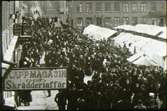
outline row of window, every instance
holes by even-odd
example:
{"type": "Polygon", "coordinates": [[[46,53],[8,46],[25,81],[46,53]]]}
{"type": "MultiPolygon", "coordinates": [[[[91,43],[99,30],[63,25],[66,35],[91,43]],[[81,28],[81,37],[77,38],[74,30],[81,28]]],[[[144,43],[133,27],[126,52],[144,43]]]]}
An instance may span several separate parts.
{"type": "MultiPolygon", "coordinates": [[[[122,11],[125,12],[129,12],[131,7],[132,12],[145,12],[147,9],[147,4],[145,3],[139,3],[141,4],[135,3],[130,4],[126,3],[123,3],[122,6],[121,5],[120,2],[114,2],[113,6],[112,8],[112,3],[108,2],[104,3],[104,8],[103,6],[103,2],[97,2],[95,5],[95,10],[98,11],[121,11],[121,6],[122,8],[122,11]]],[[[85,12],[92,12],[93,10],[93,3],[86,3],[85,6],[85,12]]],[[[79,5],[78,3],[77,10],[79,12],[84,12],[84,5],[85,4],[81,3],[79,5]]]]}
{"type": "MultiPolygon", "coordinates": [[[[95,20],[96,18],[95,22],[96,20],[96,25],[100,25],[101,26],[103,22],[105,26],[114,25],[116,26],[122,24],[130,24],[130,22],[129,17],[121,17],[123,18],[119,17],[114,17],[113,19],[110,17],[105,17],[104,19],[101,17],[96,17],[95,20]]],[[[90,24],[93,24],[94,19],[90,17],[86,17],[88,18],[85,18],[85,24],[86,26],[90,24]]],[[[77,20],[77,26],[83,26],[84,24],[84,19],[82,17],[78,17],[77,20]]],[[[138,22],[138,18],[136,17],[132,17],[131,22],[133,24],[137,24],[138,22]]],[[[143,18],[143,23],[145,20],[145,18],[143,18]]]]}

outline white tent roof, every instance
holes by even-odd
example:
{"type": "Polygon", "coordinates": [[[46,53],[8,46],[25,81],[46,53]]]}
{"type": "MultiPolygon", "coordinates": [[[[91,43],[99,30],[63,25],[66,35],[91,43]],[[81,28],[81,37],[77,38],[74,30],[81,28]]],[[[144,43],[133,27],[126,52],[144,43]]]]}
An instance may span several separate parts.
{"type": "Polygon", "coordinates": [[[127,59],[130,63],[131,62],[138,60],[140,58],[142,58],[140,57],[144,54],[138,53],[136,54],[135,54],[127,59]]]}
{"type": "Polygon", "coordinates": [[[167,39],[166,36],[166,27],[162,27],[153,25],[139,24],[135,26],[127,25],[122,25],[114,28],[119,29],[121,29],[133,31],[141,33],[143,33],[155,36],[156,35],[159,33],[161,33],[161,34],[157,36],[161,38],[167,39]]]}
{"type": "MultiPolygon", "coordinates": [[[[166,56],[167,53],[166,48],[167,43],[149,38],[148,38],[141,36],[134,35],[130,33],[121,32],[117,37],[113,38],[116,44],[120,45],[122,48],[124,45],[125,44],[126,45],[132,54],[138,54],[130,58],[128,59],[136,64],[149,65],[158,65],[164,67],[164,62],[163,57],[166,56]],[[137,57],[140,57],[140,59],[136,60],[135,59],[137,59],[137,57]],[[144,53],[147,56],[143,56],[144,53]],[[135,61],[133,61],[134,59],[135,61]],[[135,52],[137,53],[134,53],[135,52]]],[[[152,35],[156,35],[159,34],[158,36],[162,38],[166,38],[166,27],[162,27],[151,25],[141,24],[139,24],[135,26],[127,25],[122,25],[115,28],[129,30],[137,32],[144,33],[152,35]]],[[[112,30],[110,29],[104,28],[97,26],[93,25],[89,25],[89,26],[85,28],[83,34],[85,34],[89,37],[96,40],[105,39],[106,39],[116,33],[117,31],[112,30]]]]}
{"type": "Polygon", "coordinates": [[[88,35],[88,37],[89,37],[96,40],[105,39],[106,39],[116,33],[117,31],[105,28],[93,25],[90,25],[84,29],[83,34],[88,35]]]}
{"type": "Polygon", "coordinates": [[[162,66],[163,68],[164,63],[163,65],[163,60],[161,60],[163,59],[159,60],[160,57],[152,57],[151,55],[151,57],[143,53],[138,53],[134,55],[127,59],[128,61],[134,63],[134,64],[143,65],[150,66],[151,65],[158,66],[162,66]]]}
{"type": "Polygon", "coordinates": [[[18,36],[13,36],[13,37],[8,47],[8,48],[3,57],[5,58],[2,58],[6,61],[12,61],[13,53],[16,43],[18,39],[18,36]]]}
{"type": "MultiPolygon", "coordinates": [[[[129,58],[128,57],[128,61],[132,62],[136,64],[140,64],[145,65],[149,64],[156,65],[164,67],[164,62],[163,57],[166,56],[167,52],[167,43],[165,42],[159,41],[154,39],[148,38],[141,36],[134,35],[130,33],[128,33],[122,32],[122,33],[117,36],[118,37],[113,38],[116,43],[119,44],[122,48],[124,45],[125,44],[126,45],[132,54],[136,54],[135,55],[129,58]],[[134,60],[141,55],[140,59],[133,61],[134,60]],[[147,56],[142,56],[142,54],[144,54],[147,56]],[[134,53],[134,49],[135,51],[136,49],[136,53],[134,53]]],[[[129,30],[139,30],[143,33],[148,33],[152,35],[157,34],[160,30],[161,29],[166,29],[166,27],[153,26],[147,25],[137,25],[135,26],[124,25],[116,27],[119,28],[123,28],[129,30]],[[146,29],[146,28],[150,30],[144,30],[144,28],[146,29]],[[157,32],[156,30],[157,27],[157,32]]],[[[164,32],[166,32],[165,30],[164,32]]],[[[160,35],[162,35],[161,33],[160,35]]],[[[165,36],[164,38],[166,38],[165,36]]]]}
{"type": "Polygon", "coordinates": [[[133,62],[134,64],[141,65],[152,66],[150,65],[158,66],[158,64],[152,60],[147,56],[141,56],[139,59],[133,62]]]}

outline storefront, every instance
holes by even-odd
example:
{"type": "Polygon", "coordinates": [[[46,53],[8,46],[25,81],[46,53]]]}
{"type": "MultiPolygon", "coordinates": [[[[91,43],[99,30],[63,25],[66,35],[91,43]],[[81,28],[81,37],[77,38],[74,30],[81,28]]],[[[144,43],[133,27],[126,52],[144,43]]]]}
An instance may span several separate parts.
{"type": "MultiPolygon", "coordinates": [[[[5,74],[7,74],[11,67],[13,67],[12,65],[16,62],[14,61],[16,56],[14,56],[15,49],[18,38],[18,36],[13,36],[9,44],[8,43],[8,48],[4,54],[3,55],[3,60],[1,66],[2,64],[2,78],[4,79],[5,74]]],[[[3,91],[3,93],[4,105],[8,106],[13,107],[15,106],[14,95],[14,91],[3,91]]]]}

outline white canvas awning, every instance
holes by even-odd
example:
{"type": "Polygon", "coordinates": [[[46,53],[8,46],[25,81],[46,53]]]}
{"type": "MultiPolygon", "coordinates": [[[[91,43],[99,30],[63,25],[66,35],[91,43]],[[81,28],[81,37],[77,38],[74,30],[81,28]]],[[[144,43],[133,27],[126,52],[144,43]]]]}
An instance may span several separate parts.
{"type": "Polygon", "coordinates": [[[159,63],[158,60],[157,60],[154,58],[150,57],[147,55],[143,53],[138,53],[134,55],[127,59],[128,61],[138,65],[142,65],[151,66],[151,65],[156,66],[161,66],[163,65],[159,63]]]}
{"type": "MultiPolygon", "coordinates": [[[[12,62],[13,62],[13,54],[18,38],[18,36],[13,36],[11,41],[6,52],[5,53],[4,55],[3,53],[3,61],[12,62]]],[[[5,71],[5,69],[8,69],[10,65],[2,62],[1,64],[2,66],[3,71],[2,72],[2,77],[4,75],[5,71]]]]}
{"type": "MultiPolygon", "coordinates": [[[[167,42],[149,38],[141,36],[131,34],[131,33],[122,32],[117,36],[114,38],[112,39],[117,43],[115,44],[119,44],[122,48],[125,44],[128,49],[129,49],[132,54],[135,54],[132,57],[128,58],[128,61],[135,63],[133,64],[150,65],[148,64],[153,65],[164,67],[165,63],[163,57],[166,56],[167,52],[166,45],[167,47],[167,42]],[[138,57],[139,57],[141,58],[136,61],[132,61],[138,57]],[[142,54],[144,54],[147,56],[142,56],[142,54]]],[[[167,28],[166,27],[153,26],[145,25],[140,25],[134,26],[125,25],[117,27],[122,28],[130,30],[139,30],[144,33],[146,33],[146,32],[152,35],[156,34],[161,30],[159,29],[163,30],[167,28]],[[147,29],[150,27],[150,29],[149,30],[143,30],[144,28],[147,29]],[[153,27],[154,28],[152,32],[151,28],[153,27]],[[156,30],[156,27],[158,31],[153,31],[155,30],[156,30]],[[135,29],[132,29],[133,28],[135,29]]],[[[165,30],[164,34],[166,32],[165,30]]],[[[165,36],[164,38],[166,38],[165,36]]]]}
{"type": "Polygon", "coordinates": [[[114,28],[118,29],[122,29],[136,32],[141,33],[147,34],[155,36],[158,35],[159,38],[167,39],[166,36],[166,27],[162,27],[154,25],[140,24],[135,25],[137,26],[126,25],[122,25],[114,28]]]}
{"type": "Polygon", "coordinates": [[[117,32],[117,31],[106,28],[101,27],[93,25],[90,25],[84,29],[83,34],[88,35],[89,38],[90,36],[90,38],[95,40],[106,39],[108,38],[117,32]]]}
{"type": "Polygon", "coordinates": [[[13,54],[15,47],[16,44],[18,39],[18,36],[13,36],[11,41],[9,45],[7,50],[4,55],[3,58],[4,61],[12,61],[13,54]]]}

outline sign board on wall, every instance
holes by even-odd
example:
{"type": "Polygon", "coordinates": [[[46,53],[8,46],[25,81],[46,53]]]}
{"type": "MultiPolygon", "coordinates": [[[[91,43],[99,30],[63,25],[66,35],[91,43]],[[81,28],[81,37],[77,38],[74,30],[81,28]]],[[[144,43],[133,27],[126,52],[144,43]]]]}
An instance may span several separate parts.
{"type": "Polygon", "coordinates": [[[22,69],[12,69],[9,74],[6,75],[4,83],[4,90],[36,90],[57,89],[65,89],[67,86],[67,70],[64,68],[60,69],[52,68],[38,68],[28,69],[24,69],[20,68],[22,69]]]}

